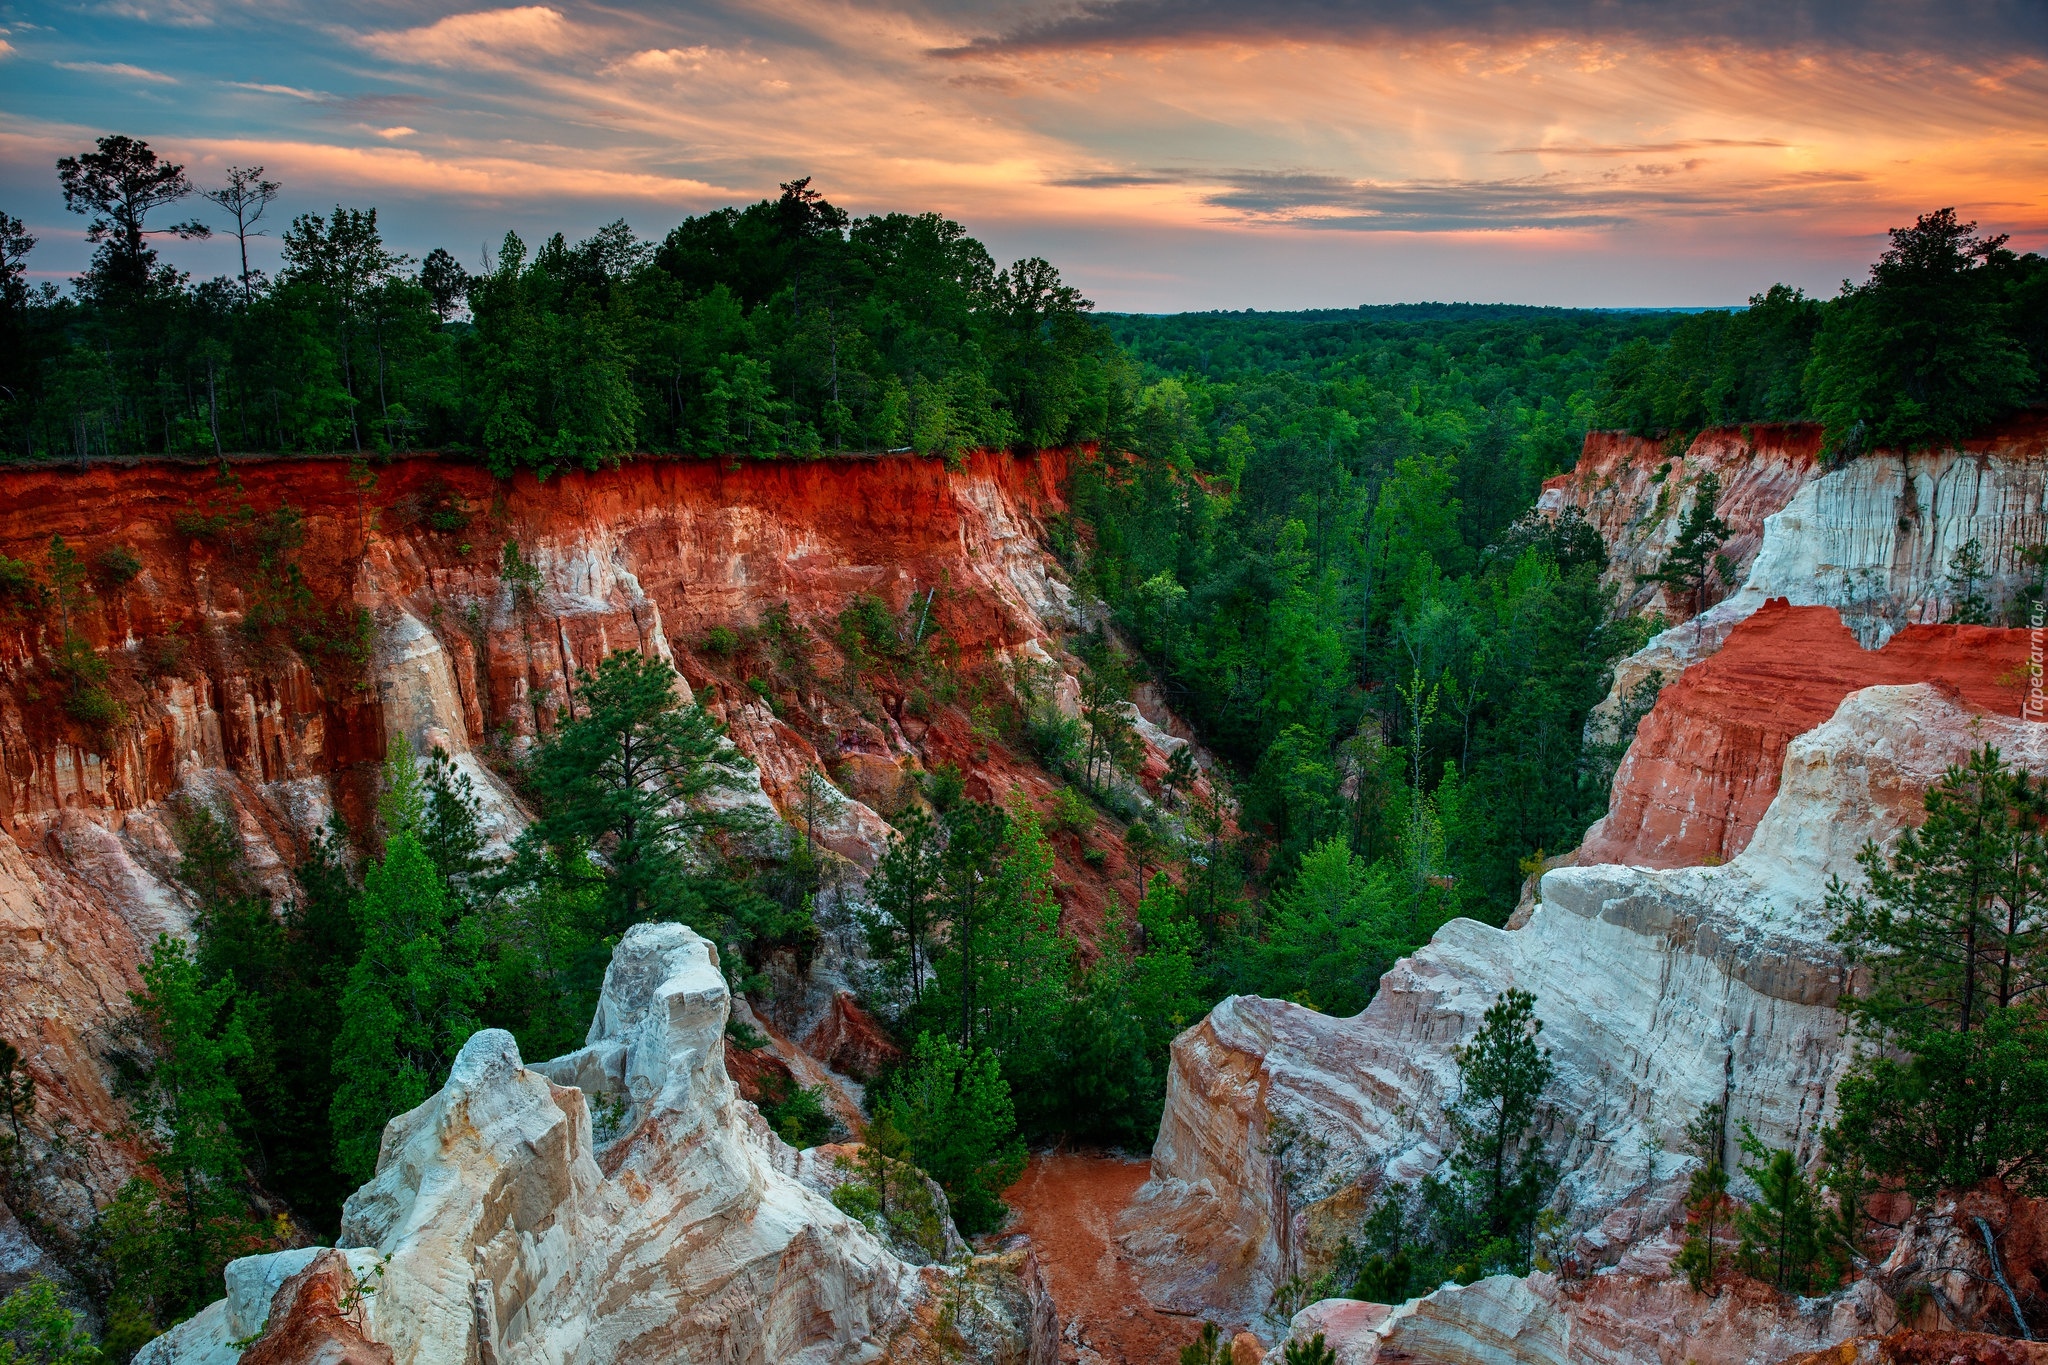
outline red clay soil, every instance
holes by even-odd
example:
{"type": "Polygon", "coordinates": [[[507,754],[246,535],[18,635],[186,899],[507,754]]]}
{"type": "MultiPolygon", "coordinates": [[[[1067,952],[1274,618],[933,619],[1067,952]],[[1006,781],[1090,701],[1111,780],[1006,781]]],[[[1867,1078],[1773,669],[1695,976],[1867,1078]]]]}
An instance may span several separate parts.
{"type": "Polygon", "coordinates": [[[1864,650],[1831,607],[1790,607],[1784,599],[1773,599],[1733,630],[1721,650],[1666,687],[1642,723],[1615,780],[1609,814],[1589,831],[1575,862],[1673,868],[1732,858],[1746,846],[1779,786],[1786,749],[1793,738],[1827,721],[1850,692],[1872,686],[1933,682],[1950,687],[1969,708],[2007,716],[2020,714],[2028,632],[1977,626],[1915,625],[1902,630],[1879,651],[1864,650]]]}
{"type": "Polygon", "coordinates": [[[1133,1270],[1115,1239],[1116,1221],[1150,1173],[1149,1161],[1094,1153],[1057,1151],[1033,1155],[1022,1178],[1003,1195],[1017,1215],[1010,1232],[1029,1236],[1062,1325],[1059,1361],[1076,1365],[1157,1365],[1174,1360],[1180,1347],[1193,1340],[1201,1325],[1192,1319],[1155,1310],[1139,1290],[1133,1270]],[[1078,1345],[1065,1329],[1079,1320],[1078,1345]]]}

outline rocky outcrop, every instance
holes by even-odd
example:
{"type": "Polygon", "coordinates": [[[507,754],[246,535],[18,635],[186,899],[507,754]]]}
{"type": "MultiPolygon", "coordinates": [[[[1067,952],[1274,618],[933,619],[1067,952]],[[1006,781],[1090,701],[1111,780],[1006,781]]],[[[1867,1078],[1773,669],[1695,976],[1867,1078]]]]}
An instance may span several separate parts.
{"type": "MultiPolygon", "coordinates": [[[[253,876],[281,903],[310,837],[338,812],[355,831],[370,829],[377,767],[393,735],[449,753],[484,799],[490,838],[508,842],[526,817],[496,771],[565,700],[574,673],[622,646],[667,657],[757,766],[757,785],[741,798],[770,818],[771,845],[805,837],[828,867],[826,902],[855,887],[888,836],[886,820],[922,770],[957,765],[978,797],[1044,800],[1049,775],[989,744],[965,704],[974,686],[1000,687],[1010,660],[1035,660],[1049,670],[1054,696],[1074,690],[1058,637],[1082,616],[1040,534],[1062,503],[1070,453],[976,453],[948,465],[914,458],[796,462],[639,461],[611,471],[497,481],[475,466],[423,456],[363,467],[340,459],[244,459],[221,468],[159,464],[0,471],[0,552],[46,577],[53,534],[89,563],[111,547],[131,551],[142,567],[127,583],[105,581],[69,610],[69,628],[104,657],[125,718],[102,733],[72,718],[50,660],[64,624],[54,604],[0,601],[0,1034],[23,1052],[39,1098],[31,1142],[38,1210],[54,1227],[81,1227],[133,1169],[132,1153],[104,1136],[123,1125],[100,1054],[157,933],[189,934],[192,901],[178,882],[174,802],[204,800],[239,832],[253,876]],[[959,694],[920,695],[900,680],[850,681],[837,618],[863,595],[946,642],[959,694]],[[307,596],[291,599],[306,629],[253,630],[252,610],[277,611],[288,567],[307,596]]],[[[845,957],[830,937],[792,992],[791,1038],[815,1037],[840,1066],[874,1067],[887,1049],[839,1002],[845,957]]],[[[1100,870],[1062,849],[1060,870],[1070,922],[1085,931],[1131,879],[1111,838],[1112,857],[1100,870]]]]}
{"type": "Polygon", "coordinates": [[[1692,604],[1676,599],[1662,583],[1644,583],[1641,576],[1656,571],[1677,538],[1684,514],[1692,507],[1700,479],[1710,472],[1720,481],[1717,513],[1730,529],[1721,550],[1739,570],[1746,570],[1763,542],[1766,519],[1782,510],[1800,489],[1820,474],[1821,430],[1805,425],[1761,425],[1742,428],[1708,428],[1676,452],[1665,442],[1608,431],[1589,432],[1573,470],[1546,480],[1538,495],[1537,510],[1552,516],[1574,506],[1600,534],[1610,553],[1604,580],[1618,591],[1623,609],[1644,614],[1659,610],[1672,617],[1690,616],[1692,604]]]}
{"type": "Polygon", "coordinates": [[[1726,547],[1739,585],[1692,622],[1689,607],[1636,580],[1668,550],[1687,499],[1653,492],[1639,477],[1640,467],[1660,454],[1646,443],[1607,434],[1590,435],[1579,468],[1547,482],[1539,505],[1553,512],[1577,505],[1603,531],[1614,559],[1608,573],[1629,603],[1644,613],[1657,608],[1680,621],[1617,666],[1612,693],[1594,715],[1593,728],[1611,732],[1647,679],[1673,683],[1690,664],[1716,651],[1735,625],[1776,597],[1798,606],[1833,606],[1865,647],[1877,648],[1908,625],[1947,620],[1954,609],[1951,560],[1968,541],[1977,541],[1987,573],[1981,591],[1995,607],[2040,571],[2023,563],[2022,551],[2048,541],[2048,414],[2028,411],[1957,447],[1909,452],[1873,451],[1826,471],[1813,459],[1821,434],[1811,427],[1720,428],[1703,432],[1665,478],[1691,489],[1712,468],[1725,488],[1722,514],[1732,528],[1726,547]]]}
{"type": "MultiPolygon", "coordinates": [[[[1787,1301],[1759,1286],[1731,1287],[1715,1298],[1691,1293],[1669,1274],[1621,1271],[1567,1283],[1545,1272],[1522,1278],[1503,1275],[1441,1289],[1395,1308],[1340,1299],[1321,1302],[1294,1316],[1286,1341],[1304,1341],[1321,1332],[1340,1365],[1376,1365],[1415,1361],[1444,1365],[1746,1365],[1781,1360],[1891,1326],[1890,1303],[1867,1282],[1828,1299],[1787,1301]]],[[[1268,1365],[1280,1365],[1282,1346],[1267,1355],[1268,1365]]]]}
{"type": "MultiPolygon", "coordinates": [[[[523,1065],[510,1034],[488,1029],[470,1038],[440,1093],[387,1126],[375,1178],[347,1201],[342,1238],[355,1279],[376,1275],[372,1309],[349,1327],[397,1365],[469,1360],[555,1362],[711,1361],[808,1362],[879,1360],[929,1290],[920,1275],[794,1176],[796,1157],[737,1096],[722,1063],[728,996],[712,945],[678,924],[634,927],[617,947],[585,1048],[534,1068],[523,1065]],[[591,1100],[620,1113],[617,1131],[602,1141],[591,1128],[591,1100]]],[[[288,1252],[234,1263],[229,1284],[289,1275],[271,1299],[263,1343],[295,1333],[343,1331],[328,1308],[345,1295],[309,1292],[312,1282],[341,1283],[341,1253],[288,1252]]],[[[215,1340],[194,1322],[154,1344],[145,1365],[178,1365],[209,1358],[250,1315],[231,1298],[210,1311],[215,1340]]]]}
{"type": "Polygon", "coordinates": [[[1452,1051],[1506,987],[1532,991],[1556,1065],[1547,1137],[1562,1167],[1573,1254],[1591,1265],[1609,1264],[1668,1225],[1689,1167],[1682,1128],[1704,1102],[1722,1099],[1767,1142],[1808,1153],[1847,1055],[1835,1006],[1845,975],[1822,904],[1829,876],[1856,877],[1855,853],[1867,839],[1888,839],[1911,819],[1922,790],[1970,749],[1989,742],[2038,772],[2048,761],[2048,727],[1974,713],[1936,685],[1922,684],[1851,692],[1826,723],[1787,744],[1779,790],[1745,849],[1725,866],[1664,870],[1610,866],[1561,867],[1546,874],[1527,926],[1510,932],[1459,919],[1386,975],[1371,1006],[1353,1019],[1334,1019],[1286,1002],[1233,996],[1175,1041],[1164,1119],[1153,1153],[1153,1177],[1125,1219],[1123,1240],[1149,1297],[1166,1307],[1246,1320],[1264,1311],[1282,1280],[1326,1265],[1347,1209],[1351,1225],[1380,1181],[1416,1179],[1439,1164],[1449,1138],[1443,1110],[1458,1084],[1452,1051]]]}
{"type": "Polygon", "coordinates": [[[1967,706],[1992,714],[2018,717],[2027,698],[2028,632],[1976,626],[1909,626],[1876,650],[1863,648],[1831,607],[1795,607],[1775,598],[1734,627],[1722,648],[1663,689],[1616,772],[1607,814],[1590,828],[1573,861],[1582,864],[1620,863],[1661,869],[1725,861],[1743,851],[1776,793],[1786,750],[1793,738],[1823,723],[1850,691],[1870,686],[1928,681],[1953,689],[1967,706]]]}

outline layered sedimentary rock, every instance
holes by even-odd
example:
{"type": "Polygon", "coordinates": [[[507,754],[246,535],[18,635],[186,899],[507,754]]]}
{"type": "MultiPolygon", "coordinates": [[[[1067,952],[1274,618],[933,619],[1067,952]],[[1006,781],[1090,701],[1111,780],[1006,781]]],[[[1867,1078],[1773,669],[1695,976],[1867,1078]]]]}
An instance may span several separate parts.
{"type": "Polygon", "coordinates": [[[1721,485],[1716,512],[1730,529],[1721,550],[1737,568],[1746,569],[1763,543],[1766,519],[1782,510],[1796,493],[1818,475],[1823,433],[1816,426],[1763,425],[1746,428],[1708,428],[1678,453],[1664,442],[1611,431],[1589,432],[1573,470],[1544,481],[1537,509],[1554,517],[1568,506],[1577,508],[1600,534],[1610,553],[1605,580],[1620,592],[1624,610],[1689,615],[1692,607],[1660,583],[1642,581],[1642,576],[1656,571],[1678,536],[1684,514],[1692,505],[1700,478],[1711,472],[1721,485]]]}
{"type": "Polygon", "coordinates": [[[1617,863],[1662,868],[1724,861],[1743,851],[1774,796],[1791,739],[1822,723],[1851,691],[1875,685],[1931,681],[1954,690],[1966,705],[1990,714],[2019,717],[2027,700],[2028,632],[1977,626],[1908,626],[1879,649],[1864,649],[1832,607],[1795,607],[1775,598],[1733,628],[1721,649],[1662,690],[1615,773],[1607,815],[1590,828],[1573,860],[1581,864],[1617,863]]]}
{"type": "Polygon", "coordinates": [[[1965,544],[1976,542],[1985,570],[1977,589],[1995,607],[2040,571],[2022,558],[2027,548],[2048,542],[2048,417],[2027,412],[1958,447],[1910,452],[1870,451],[1830,470],[1815,461],[1821,433],[1811,426],[1704,431],[1656,489],[1645,483],[1641,470],[1665,457],[1651,444],[1604,434],[1590,435],[1578,469],[1547,482],[1540,505],[1553,513],[1577,505],[1600,527],[1614,556],[1608,575],[1637,610],[1661,609],[1679,621],[1617,667],[1612,693],[1595,715],[1594,726],[1612,730],[1646,682],[1672,682],[1693,662],[1717,650],[1735,625],[1776,597],[1798,606],[1835,606],[1863,645],[1875,649],[1908,625],[1948,620],[1957,600],[1952,565],[1965,544]],[[1731,534],[1725,546],[1737,583],[1696,621],[1685,620],[1692,608],[1636,578],[1655,567],[1673,540],[1688,496],[1660,494],[1675,479],[1691,491],[1710,468],[1720,477],[1731,534]],[[1751,537],[1761,512],[1761,535],[1751,537]]]}
{"type": "Polygon", "coordinates": [[[387,1126],[375,1178],[347,1201],[340,1253],[285,1252],[234,1263],[228,1283],[245,1288],[150,1347],[144,1365],[211,1361],[235,1335],[265,1334],[250,1352],[317,1327],[401,1365],[473,1360],[504,1362],[837,1362],[881,1359],[931,1291],[922,1277],[795,1176],[797,1157],[736,1094],[724,1068],[722,1040],[730,1000],[711,945],[681,925],[637,925],[617,947],[585,1048],[535,1067],[523,1066],[510,1034],[488,1029],[468,1041],[441,1092],[387,1126]],[[317,1256],[329,1277],[376,1275],[370,1309],[341,1327],[300,1276],[317,1256]],[[605,1103],[618,1125],[593,1132],[591,1104],[605,1103]]]}
{"type": "MultiPolygon", "coordinates": [[[[2048,727],[1976,713],[1936,684],[1866,688],[1846,696],[1826,723],[1787,744],[1780,787],[1747,847],[1725,866],[1664,870],[1610,866],[1561,867],[1543,876],[1541,901],[1523,928],[1505,932],[1460,919],[1387,974],[1373,1003],[1357,1017],[1337,1020],[1285,1002],[1234,996],[1177,1039],[1151,1181],[1124,1220],[1124,1241],[1150,1298],[1167,1307],[1247,1320],[1266,1310],[1276,1287],[1294,1272],[1319,1270],[1381,1181],[1416,1179],[1437,1167],[1449,1142],[1444,1107],[1456,1094],[1454,1046],[1476,1029],[1484,1009],[1511,985],[1532,992],[1556,1066],[1545,1136],[1562,1167],[1574,1252],[1591,1264],[1610,1262],[1667,1225],[1690,1166],[1682,1128],[1704,1103],[1721,1099],[1766,1142],[1808,1155],[1847,1055],[1836,1005],[1846,974],[1822,905],[1829,876],[1856,877],[1855,854],[1867,839],[1889,839],[1912,819],[1924,788],[1970,749],[1989,742],[2038,772],[2048,761],[2048,727]]],[[[1543,1359],[1509,1352],[1474,1359],[1543,1359]]]]}
{"type": "MultiPolygon", "coordinates": [[[[816,842],[842,885],[855,885],[888,836],[883,816],[921,770],[954,763],[978,797],[1044,797],[1051,779],[980,737],[963,701],[928,703],[899,688],[849,689],[837,616],[863,595],[947,642],[962,673],[999,683],[1012,660],[1041,662],[1055,697],[1074,691],[1057,635],[1080,620],[1057,564],[1040,542],[1044,519],[1060,511],[1069,455],[969,454],[957,468],[921,459],[761,463],[643,461],[601,473],[496,480],[474,466],[419,457],[364,468],[339,459],[239,460],[224,469],[166,464],[0,473],[0,551],[47,578],[53,534],[89,564],[111,547],[133,552],[141,570],[127,583],[104,582],[66,609],[26,598],[0,605],[0,1034],[23,1051],[39,1097],[31,1138],[39,1209],[58,1226],[80,1227],[133,1169],[132,1154],[104,1137],[123,1123],[100,1056],[154,937],[190,933],[191,899],[177,881],[176,801],[202,800],[239,832],[252,874],[281,903],[309,839],[337,812],[358,832],[370,827],[377,765],[394,735],[450,753],[486,802],[486,834],[502,845],[526,819],[493,765],[520,752],[567,698],[573,675],[620,647],[666,656],[758,767],[745,801],[816,842]],[[66,628],[106,659],[125,719],[101,732],[71,717],[52,659],[66,628]],[[765,698],[746,686],[761,657],[706,646],[715,627],[738,633],[765,623],[786,660],[765,698]],[[283,611],[297,624],[256,631],[251,620],[283,611]]],[[[789,1036],[814,1039],[849,1067],[879,1064],[878,1043],[827,977],[793,984],[789,1036]]],[[[1085,929],[1131,877],[1116,850],[1100,870],[1060,850],[1068,913],[1085,929]]]]}

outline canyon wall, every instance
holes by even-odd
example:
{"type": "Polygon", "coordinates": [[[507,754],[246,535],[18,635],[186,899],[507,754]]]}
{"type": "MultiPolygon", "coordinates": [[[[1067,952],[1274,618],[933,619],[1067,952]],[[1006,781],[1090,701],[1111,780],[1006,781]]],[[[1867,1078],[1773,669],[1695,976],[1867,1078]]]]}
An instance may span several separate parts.
{"type": "Polygon", "coordinates": [[[1613,780],[1608,813],[1588,830],[1572,861],[1670,868],[1725,861],[1743,851],[1775,795],[1788,743],[1826,720],[1848,693],[1868,686],[1929,681],[1953,690],[1966,704],[1989,714],[2018,717],[2027,696],[2028,631],[1980,626],[1907,626],[1878,649],[1865,649],[1831,607],[1793,607],[1778,597],[1732,627],[1721,649],[1688,669],[1660,692],[1652,710],[1641,722],[1613,780]]]}
{"type": "MultiPolygon", "coordinates": [[[[1830,875],[1855,876],[1854,856],[1867,839],[1888,840],[1914,817],[1921,793],[1951,763],[1986,742],[2038,772],[2048,761],[2048,727],[1975,711],[1941,685],[1870,687],[1848,694],[1825,723],[1787,743],[1780,786],[1747,846],[1726,865],[1659,870],[1608,865],[1561,867],[1543,875],[1540,899],[1524,926],[1506,931],[1459,919],[1386,975],[1367,1010],[1343,1020],[1283,1001],[1232,996],[1176,1040],[1152,1178],[1125,1219],[1123,1246],[1142,1264],[1147,1295],[1167,1308],[1250,1321],[1290,1275],[1320,1271],[1383,1181],[1414,1181],[1437,1167],[1450,1141],[1444,1110],[1457,1091],[1454,1047],[1477,1029],[1483,1011],[1510,986],[1532,992],[1557,1071],[1550,1091],[1547,1140],[1561,1166],[1571,1254],[1591,1265],[1612,1264],[1668,1226],[1692,1166],[1682,1129],[1705,1102],[1727,1099],[1731,1122],[1749,1122],[1764,1141],[1808,1156],[1848,1053],[1836,1004],[1846,973],[1822,904],[1830,875]]],[[[1474,1359],[1541,1359],[1509,1353],[1474,1359]]]]}
{"type": "Polygon", "coordinates": [[[2048,541],[2048,414],[2027,411],[1974,439],[1943,450],[1868,452],[1832,470],[1820,465],[1821,431],[1807,425],[1707,429],[1674,459],[1660,443],[1613,433],[1591,433],[1575,470],[1546,481],[1538,507],[1554,515],[1574,505],[1599,529],[1610,548],[1608,579],[1629,609],[1678,621],[1617,667],[1613,690],[1595,715],[1594,728],[1610,732],[1647,679],[1673,682],[1690,664],[1718,649],[1735,625],[1775,597],[1797,606],[1834,606],[1861,643],[1875,649],[1908,625],[1944,621],[1954,608],[1950,561],[1968,541],[1977,541],[1988,573],[1981,589],[1995,607],[2042,571],[2023,562],[2023,551],[2048,541]],[[1667,554],[1701,479],[1710,470],[1722,483],[1720,514],[1731,528],[1724,549],[1736,576],[1698,620],[1661,585],[1639,582],[1667,554]]]}
{"type": "MultiPolygon", "coordinates": [[[[640,461],[612,471],[498,481],[474,466],[420,456],[375,466],[322,458],[0,471],[0,552],[48,580],[53,535],[91,564],[112,548],[134,555],[139,572],[63,601],[0,600],[0,1035],[20,1048],[39,1095],[31,1136],[39,1206],[60,1225],[79,1228],[133,1169],[102,1055],[156,935],[189,933],[193,901],[178,881],[177,803],[203,800],[239,832],[254,876],[282,903],[308,840],[336,813],[357,831],[369,828],[378,765],[393,735],[450,752],[485,799],[487,834],[502,845],[527,818],[498,772],[568,700],[573,674],[621,647],[666,657],[757,766],[757,788],[745,794],[786,841],[795,826],[828,850],[844,884],[857,884],[919,773],[953,763],[977,797],[1043,799],[1053,780],[991,739],[970,706],[1028,663],[1052,696],[1071,706],[1077,689],[1059,636],[1085,621],[1043,539],[1047,519],[1061,514],[1069,454],[978,453],[954,467],[923,459],[776,462],[640,461]],[[878,599],[904,631],[942,638],[949,691],[850,675],[838,615],[863,596],[878,599]],[[111,666],[105,690],[126,715],[99,729],[66,710],[70,684],[54,664],[67,629],[111,666]],[[811,772],[833,777],[820,802],[805,795],[811,772]]],[[[1108,858],[1092,866],[1074,837],[1054,841],[1068,919],[1085,932],[1132,878],[1114,835],[1097,831],[1108,858]]],[[[824,978],[793,983],[780,1027],[799,1042],[822,1029],[821,1056],[853,1047],[827,944],[824,978]]],[[[1171,717],[1154,707],[1139,719],[1153,769],[1181,742],[1171,717]]]]}
{"type": "Polygon", "coordinates": [[[1822,904],[1830,877],[1858,882],[1857,850],[1916,821],[1923,792],[1948,766],[1987,742],[2036,772],[2048,758],[2048,728],[2027,720],[2029,636],[2022,630],[1932,624],[1952,611],[1949,560],[1968,539],[1980,543],[1994,606],[2034,573],[2022,551],[2048,540],[2048,421],[2031,413],[1958,450],[1870,455],[1824,470],[1817,429],[1764,427],[1703,432],[1682,454],[1651,442],[1596,432],[1576,470],[1547,484],[1540,506],[1553,515],[1577,506],[1608,542],[1609,580],[1626,609],[1682,618],[1624,664],[1593,729],[1642,714],[1614,781],[1610,810],[1566,866],[1552,866],[1506,930],[1456,920],[1388,974],[1365,1012],[1338,1020],[1286,1002],[1234,996],[1177,1039],[1151,1179],[1122,1221],[1122,1244],[1154,1303],[1234,1321],[1264,1321],[1283,1283],[1327,1269],[1385,1182],[1418,1180],[1443,1160],[1457,1079],[1454,1050],[1506,988],[1531,991],[1556,1067],[1545,1136],[1563,1171],[1561,1258],[1597,1273],[1581,1279],[1500,1277],[1389,1308],[1332,1299],[1297,1316],[1296,1337],[1326,1330],[1342,1361],[1772,1361],[1890,1328],[1891,1301],[1867,1281],[1813,1304],[1701,1298],[1672,1280],[1672,1218],[1693,1166],[1682,1127],[1709,1100],[1809,1162],[1849,1053],[1836,1003],[1848,975],[1822,904]],[[1668,552],[1700,480],[1717,474],[1734,590],[1693,623],[1661,587],[1639,582],[1668,552]],[[1653,673],[1663,689],[1644,714],[1627,711],[1653,673]]]}

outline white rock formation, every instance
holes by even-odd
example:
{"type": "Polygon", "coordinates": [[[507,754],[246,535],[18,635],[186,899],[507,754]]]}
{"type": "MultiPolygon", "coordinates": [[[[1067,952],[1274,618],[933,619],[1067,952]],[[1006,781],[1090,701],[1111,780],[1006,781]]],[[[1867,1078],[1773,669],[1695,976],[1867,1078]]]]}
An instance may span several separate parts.
{"type": "Polygon", "coordinates": [[[1360,1208],[1359,1192],[1385,1179],[1413,1180],[1437,1166],[1449,1136],[1443,1110],[1458,1086],[1452,1050],[1507,987],[1533,992],[1555,1064],[1549,1138],[1566,1175],[1562,1196],[1583,1255],[1605,1261],[1667,1222],[1690,1166],[1681,1130],[1703,1103],[1727,1097],[1731,1120],[1749,1122],[1766,1142],[1809,1152],[1847,1054],[1835,1005],[1845,974],[1822,904],[1828,876],[1857,877],[1854,855],[1867,838],[1886,839],[1907,823],[1923,789],[1970,749],[1990,742],[2037,772],[2048,765],[2048,726],[1970,714],[1928,685],[1862,689],[1788,749],[1780,790],[1747,850],[1725,867],[1654,871],[1611,866],[1555,868],[1542,879],[1542,900],[1524,928],[1509,932],[1458,919],[1386,975],[1371,1006],[1353,1019],[1334,1019],[1286,1002],[1234,996],[1177,1039],[1151,1179],[1125,1219],[1123,1244],[1140,1264],[1148,1296],[1165,1306],[1247,1320],[1267,1309],[1276,1286],[1311,1261],[1318,1209],[1360,1208]]]}
{"type": "Polygon", "coordinates": [[[1800,486],[1783,509],[1765,520],[1762,542],[1740,589],[1699,617],[1668,629],[1616,666],[1614,686],[1588,723],[1595,729],[1611,728],[1623,701],[1653,670],[1674,682],[1687,665],[1716,651],[1731,629],[1773,597],[1787,598],[1793,606],[1835,606],[1866,648],[1878,648],[1904,625],[1944,620],[1954,603],[1948,577],[1953,556],[1970,540],[1978,541],[1988,575],[1982,590],[1993,603],[2007,598],[2029,572],[2019,556],[2026,547],[2048,541],[2048,462],[2035,458],[1945,450],[1901,455],[1889,451],[1863,456],[1800,486]]]}
{"type": "MultiPolygon", "coordinates": [[[[722,1062],[729,997],[712,945],[681,925],[636,925],[617,946],[586,1047],[538,1067],[523,1066],[510,1034],[488,1029],[469,1039],[440,1093],[386,1127],[376,1177],[347,1201],[342,1237],[359,1280],[383,1266],[367,1331],[405,1365],[481,1360],[587,1365],[635,1362],[846,1363],[879,1359],[923,1296],[919,1275],[794,1176],[796,1157],[736,1095],[722,1062]],[[623,1106],[615,1137],[596,1143],[586,1096],[623,1106]]],[[[306,1252],[284,1252],[231,1265],[228,1300],[154,1347],[146,1365],[194,1365],[262,1326],[257,1301],[303,1265],[306,1252]]]]}

